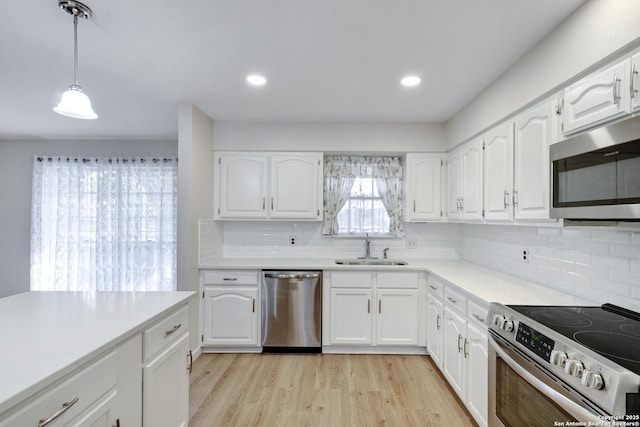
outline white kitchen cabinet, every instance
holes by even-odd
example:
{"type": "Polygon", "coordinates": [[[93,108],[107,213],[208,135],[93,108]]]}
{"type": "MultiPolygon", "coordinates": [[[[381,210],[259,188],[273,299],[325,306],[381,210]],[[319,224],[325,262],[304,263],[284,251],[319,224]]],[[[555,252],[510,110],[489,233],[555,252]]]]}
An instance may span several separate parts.
{"type": "Polygon", "coordinates": [[[201,280],[203,304],[202,309],[202,329],[201,340],[205,351],[220,349],[247,348],[258,349],[261,345],[259,337],[259,271],[232,271],[202,270],[201,275],[201,280]]]}
{"type": "Polygon", "coordinates": [[[330,336],[331,344],[366,345],[371,345],[373,336],[372,289],[365,289],[335,288],[331,290],[331,312],[330,327],[331,332],[330,336]]]}
{"type": "Polygon", "coordinates": [[[443,364],[443,341],[444,303],[435,294],[429,291],[427,303],[427,328],[427,351],[436,365],[442,370],[443,364]]]}
{"type": "Polygon", "coordinates": [[[474,221],[482,221],[483,217],[483,167],[484,163],[483,148],[483,139],[479,138],[465,144],[460,148],[450,153],[447,158],[447,201],[448,219],[453,220],[474,221]]]}
{"type": "Polygon", "coordinates": [[[330,303],[325,306],[325,321],[322,327],[330,332],[323,343],[326,346],[371,346],[409,348],[426,345],[425,339],[421,340],[419,336],[423,329],[420,324],[427,317],[420,314],[427,308],[422,305],[424,274],[416,272],[382,272],[342,271],[340,272],[325,272],[324,278],[330,303]]]}
{"type": "Polygon", "coordinates": [[[563,126],[564,135],[572,134],[578,132],[631,113],[630,88],[630,77],[631,61],[629,57],[610,65],[603,69],[593,73],[564,89],[563,126]]]}
{"type": "Polygon", "coordinates": [[[189,363],[188,359],[189,351],[188,345],[189,333],[183,333],[179,339],[164,349],[154,358],[143,365],[143,381],[145,386],[143,396],[143,414],[144,426],[163,427],[184,427],[188,426],[189,396],[189,363]]]}
{"type": "Polygon", "coordinates": [[[417,289],[379,289],[376,291],[377,303],[377,312],[376,345],[418,345],[418,293],[417,289]]]}
{"type": "Polygon", "coordinates": [[[636,53],[636,54],[632,56],[631,61],[630,86],[630,90],[631,104],[633,112],[640,110],[640,91],[639,93],[640,85],[640,53],[636,53]]]}
{"type": "Polygon", "coordinates": [[[258,298],[258,288],[253,288],[234,286],[219,287],[215,286],[207,286],[204,291],[204,311],[203,338],[202,342],[203,346],[242,346],[259,347],[258,330],[258,316],[257,312],[258,298]]]}
{"type": "Polygon", "coordinates": [[[467,325],[465,340],[463,346],[464,355],[466,359],[466,394],[465,405],[480,426],[488,426],[488,340],[486,332],[481,328],[469,322],[467,325]]]}
{"type": "Polygon", "coordinates": [[[466,365],[463,352],[463,346],[466,333],[466,319],[454,312],[453,309],[445,305],[444,310],[443,370],[443,374],[453,389],[463,401],[465,400],[466,382],[466,365]]]}
{"type": "Polygon", "coordinates": [[[215,154],[216,181],[214,187],[215,219],[241,219],[256,220],[273,219],[322,220],[323,186],[322,153],[279,153],[257,152],[223,152],[215,154]]]}
{"type": "Polygon", "coordinates": [[[442,218],[441,195],[442,172],[443,162],[442,156],[437,154],[426,154],[408,153],[406,156],[406,172],[405,183],[406,187],[405,208],[405,221],[410,222],[433,221],[440,221],[442,218]]]}
{"type": "Polygon", "coordinates": [[[557,132],[557,117],[555,100],[550,100],[519,115],[515,120],[514,151],[514,186],[513,203],[515,211],[514,216],[516,221],[539,220],[549,220],[549,207],[550,202],[549,189],[550,162],[549,157],[549,145],[554,143],[557,132]]]}
{"type": "Polygon", "coordinates": [[[484,135],[484,199],[485,221],[513,221],[513,209],[512,198],[514,178],[514,152],[513,123],[509,122],[498,126],[492,129],[484,135]]]}
{"type": "Polygon", "coordinates": [[[316,153],[309,154],[285,155],[270,155],[270,168],[271,172],[269,217],[273,219],[312,219],[317,220],[321,219],[321,212],[323,208],[323,200],[322,193],[323,185],[322,154],[316,153]]]}
{"type": "Polygon", "coordinates": [[[462,163],[461,161],[462,149],[455,149],[448,153],[446,160],[447,191],[446,198],[446,202],[447,220],[460,220],[462,217],[461,202],[462,192],[461,187],[462,163]]]}

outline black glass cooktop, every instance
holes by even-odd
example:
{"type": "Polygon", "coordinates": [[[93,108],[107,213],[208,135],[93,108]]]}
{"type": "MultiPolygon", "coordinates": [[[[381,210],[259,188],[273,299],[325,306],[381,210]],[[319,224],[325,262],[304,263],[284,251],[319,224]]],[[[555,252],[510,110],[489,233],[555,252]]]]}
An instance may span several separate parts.
{"type": "Polygon", "coordinates": [[[639,375],[640,375],[640,314],[610,304],[606,304],[601,307],[593,306],[586,307],[536,306],[510,305],[509,307],[527,317],[532,319],[607,358],[639,375]]]}

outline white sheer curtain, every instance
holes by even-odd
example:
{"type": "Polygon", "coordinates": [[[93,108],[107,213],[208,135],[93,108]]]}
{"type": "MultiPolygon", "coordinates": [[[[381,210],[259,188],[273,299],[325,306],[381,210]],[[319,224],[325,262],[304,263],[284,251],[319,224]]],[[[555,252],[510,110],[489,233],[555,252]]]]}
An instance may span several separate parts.
{"type": "Polygon", "coordinates": [[[84,158],[43,156],[34,158],[32,193],[31,262],[31,290],[76,290],[80,291],[109,290],[164,291],[176,289],[177,265],[176,233],[177,227],[177,159],[149,158],[84,158]]]}

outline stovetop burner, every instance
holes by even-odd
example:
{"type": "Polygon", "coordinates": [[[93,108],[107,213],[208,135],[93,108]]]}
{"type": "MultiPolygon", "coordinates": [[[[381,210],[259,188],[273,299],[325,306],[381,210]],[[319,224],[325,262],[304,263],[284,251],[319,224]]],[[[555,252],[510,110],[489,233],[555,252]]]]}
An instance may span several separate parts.
{"type": "Polygon", "coordinates": [[[603,307],[569,307],[555,306],[551,307],[537,306],[508,306],[514,310],[561,334],[568,338],[585,346],[618,364],[640,375],[640,318],[638,314],[606,303],[603,307]]]}

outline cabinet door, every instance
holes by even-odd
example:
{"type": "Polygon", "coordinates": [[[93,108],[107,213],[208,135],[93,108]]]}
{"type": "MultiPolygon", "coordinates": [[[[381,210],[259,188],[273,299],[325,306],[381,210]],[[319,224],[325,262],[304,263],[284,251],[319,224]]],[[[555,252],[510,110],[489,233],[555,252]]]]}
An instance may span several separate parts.
{"type": "Polygon", "coordinates": [[[429,155],[407,154],[406,194],[405,219],[408,221],[440,221],[442,216],[441,203],[441,180],[442,160],[440,156],[434,155],[429,155]]]}
{"type": "Polygon", "coordinates": [[[242,346],[259,347],[258,330],[258,301],[257,288],[226,286],[206,287],[204,293],[203,316],[204,320],[203,331],[203,346],[242,346]]]}
{"type": "Polygon", "coordinates": [[[147,427],[184,427],[188,426],[189,382],[187,363],[189,334],[185,333],[182,338],[171,345],[154,359],[143,366],[143,425],[147,427]]]}
{"type": "Polygon", "coordinates": [[[513,200],[515,211],[515,220],[540,220],[549,219],[549,177],[550,173],[549,146],[552,142],[555,129],[554,123],[556,119],[555,104],[552,100],[522,114],[515,119],[514,153],[515,151],[514,193],[513,200]]]}
{"type": "Polygon", "coordinates": [[[630,87],[630,94],[632,106],[632,110],[636,111],[640,109],[640,94],[639,90],[640,86],[640,53],[636,53],[638,54],[633,55],[631,59],[630,87]]]}
{"type": "Polygon", "coordinates": [[[466,365],[463,350],[466,333],[466,320],[445,305],[444,310],[443,373],[451,386],[463,401],[465,400],[466,382],[466,365]]]}
{"type": "Polygon", "coordinates": [[[95,403],[83,414],[72,421],[66,426],[70,427],[111,427],[116,425],[117,415],[117,390],[112,390],[95,403]]]}
{"type": "Polygon", "coordinates": [[[461,217],[461,199],[462,195],[461,186],[461,168],[462,164],[461,159],[461,150],[459,149],[453,151],[448,154],[446,162],[447,167],[446,177],[447,175],[447,189],[446,202],[447,218],[450,220],[459,220],[461,217]]]}
{"type": "Polygon", "coordinates": [[[372,344],[372,291],[368,289],[353,289],[342,288],[331,290],[331,331],[330,338],[332,344],[351,344],[368,345],[372,344]]]}
{"type": "Polygon", "coordinates": [[[444,306],[442,302],[431,294],[428,296],[427,309],[427,349],[429,354],[436,365],[442,370],[443,364],[442,358],[443,356],[443,316],[444,306]]]}
{"type": "Polygon", "coordinates": [[[513,139],[513,124],[509,123],[497,127],[488,132],[484,137],[484,198],[485,220],[511,221],[513,217],[513,210],[511,201],[513,188],[513,170],[514,166],[513,157],[514,144],[513,139]]]}
{"type": "Polygon", "coordinates": [[[481,221],[483,218],[483,157],[482,138],[466,144],[462,149],[462,216],[463,220],[474,221],[481,221]]]}
{"type": "Polygon", "coordinates": [[[418,339],[417,335],[418,323],[418,295],[417,290],[383,289],[376,292],[377,300],[377,316],[376,343],[379,345],[417,345],[418,339]]]}
{"type": "Polygon", "coordinates": [[[277,155],[271,156],[271,173],[269,207],[270,213],[270,218],[305,219],[321,219],[322,195],[322,154],[313,153],[304,155],[277,155]]]}
{"type": "Polygon", "coordinates": [[[605,69],[590,75],[566,88],[564,92],[564,103],[563,130],[565,134],[571,134],[597,125],[613,119],[630,113],[630,92],[629,88],[630,68],[630,58],[610,66],[605,69]]]}
{"type": "Polygon", "coordinates": [[[267,218],[268,172],[268,157],[263,155],[247,153],[247,154],[220,154],[217,159],[219,170],[219,183],[214,183],[218,190],[216,200],[218,205],[216,218],[267,218]]]}
{"type": "Polygon", "coordinates": [[[488,426],[488,345],[486,333],[479,328],[469,323],[467,327],[467,337],[465,343],[465,354],[467,361],[466,407],[476,420],[480,426],[488,426]]]}

